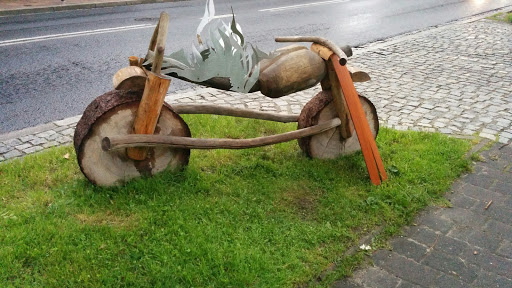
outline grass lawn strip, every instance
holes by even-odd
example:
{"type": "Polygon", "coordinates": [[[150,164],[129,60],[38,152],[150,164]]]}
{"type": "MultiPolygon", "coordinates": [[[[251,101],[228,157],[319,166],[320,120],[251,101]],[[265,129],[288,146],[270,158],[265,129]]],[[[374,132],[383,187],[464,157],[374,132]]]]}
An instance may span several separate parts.
{"type": "MultiPolygon", "coordinates": [[[[163,173],[148,179],[135,180],[120,188],[103,189],[89,184],[79,170],[71,147],[60,147],[0,165],[0,287],[87,287],[110,286],[157,287],[292,287],[300,285],[328,285],[331,277],[319,284],[315,279],[335,263],[337,268],[332,274],[337,277],[349,274],[362,259],[361,253],[343,258],[343,253],[358,243],[359,238],[381,225],[390,236],[410,220],[417,211],[430,204],[440,201],[454,179],[469,169],[469,161],[462,156],[471,148],[469,142],[436,134],[381,129],[377,142],[390,179],[381,186],[373,186],[369,180],[361,153],[334,160],[313,160],[305,158],[295,141],[266,147],[243,150],[193,150],[189,166],[181,174],[163,173]],[[70,152],[69,160],[62,156],[70,152]]],[[[217,137],[248,138],[294,130],[296,125],[215,116],[187,115],[186,119],[194,137],[217,137]]]]}

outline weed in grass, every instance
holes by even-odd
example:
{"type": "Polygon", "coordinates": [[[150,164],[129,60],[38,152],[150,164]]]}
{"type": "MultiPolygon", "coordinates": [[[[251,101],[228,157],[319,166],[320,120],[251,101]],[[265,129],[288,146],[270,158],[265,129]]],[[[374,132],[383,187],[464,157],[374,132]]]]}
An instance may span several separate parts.
{"type": "MultiPolygon", "coordinates": [[[[367,232],[382,226],[384,231],[374,239],[374,246],[396,232],[426,205],[440,202],[444,193],[455,178],[468,169],[470,163],[463,156],[470,146],[469,142],[440,135],[382,129],[377,142],[390,179],[381,186],[371,186],[361,152],[334,160],[307,159],[301,152],[296,142],[244,150],[193,150],[188,168],[178,173],[162,173],[151,178],[134,180],[122,187],[102,188],[90,185],[80,173],[71,147],[61,147],[8,163],[0,164],[0,277],[0,287],[72,287],[125,286],[144,287],[167,286],[175,287],[206,286],[263,287],[326,286],[338,277],[348,275],[363,258],[364,253],[342,256],[367,232]],[[326,275],[320,283],[315,279],[320,275],[326,275]],[[62,158],[70,152],[70,159],[62,158]],[[333,272],[323,273],[333,267],[333,272]]],[[[231,137],[246,138],[294,130],[296,125],[211,116],[187,115],[186,119],[194,137],[231,137]]]]}
{"type": "Polygon", "coordinates": [[[497,13],[489,17],[486,17],[489,19],[499,21],[510,23],[512,23],[512,12],[500,12],[502,13],[497,13]]]}

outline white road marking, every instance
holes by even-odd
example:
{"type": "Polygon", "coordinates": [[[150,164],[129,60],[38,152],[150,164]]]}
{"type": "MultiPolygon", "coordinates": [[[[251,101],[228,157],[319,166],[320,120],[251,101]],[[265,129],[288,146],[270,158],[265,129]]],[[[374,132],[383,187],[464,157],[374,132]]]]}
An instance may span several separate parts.
{"type": "Polygon", "coordinates": [[[138,25],[126,26],[109,28],[92,30],[59,34],[48,35],[42,36],[33,37],[8,40],[0,41],[0,47],[12,45],[43,41],[50,40],[67,38],[92,35],[108,33],[127,31],[131,30],[140,29],[152,28],[156,26],[151,24],[140,24],[138,25]]]}
{"type": "Polygon", "coordinates": [[[329,1],[315,2],[309,3],[294,5],[271,8],[258,10],[260,12],[273,12],[287,10],[303,8],[314,6],[324,5],[337,3],[341,3],[351,1],[349,0],[333,0],[329,1]]]}
{"type": "Polygon", "coordinates": [[[223,14],[225,15],[220,15],[212,17],[212,19],[227,18],[229,18],[233,16],[232,14],[223,14]]]}

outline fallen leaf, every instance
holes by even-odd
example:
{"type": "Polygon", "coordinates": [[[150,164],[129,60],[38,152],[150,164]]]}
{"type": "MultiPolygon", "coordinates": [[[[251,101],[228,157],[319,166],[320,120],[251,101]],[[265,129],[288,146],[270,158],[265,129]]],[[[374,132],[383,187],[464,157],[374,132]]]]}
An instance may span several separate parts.
{"type": "Polygon", "coordinates": [[[70,155],[69,153],[65,153],[67,154],[63,155],[63,158],[68,159],[69,159],[70,155]]]}

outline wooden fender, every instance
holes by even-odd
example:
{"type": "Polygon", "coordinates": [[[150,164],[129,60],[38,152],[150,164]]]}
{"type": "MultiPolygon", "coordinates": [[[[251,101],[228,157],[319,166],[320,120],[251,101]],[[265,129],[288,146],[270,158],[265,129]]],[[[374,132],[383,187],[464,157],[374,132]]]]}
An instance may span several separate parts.
{"type": "Polygon", "coordinates": [[[144,90],[146,80],[147,76],[143,69],[137,66],[128,66],[130,67],[125,67],[117,71],[113,77],[113,85],[115,90],[131,90],[140,91],[144,90]]]}

